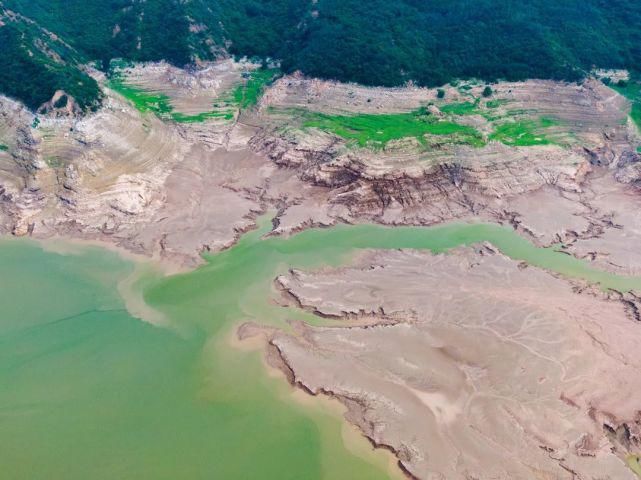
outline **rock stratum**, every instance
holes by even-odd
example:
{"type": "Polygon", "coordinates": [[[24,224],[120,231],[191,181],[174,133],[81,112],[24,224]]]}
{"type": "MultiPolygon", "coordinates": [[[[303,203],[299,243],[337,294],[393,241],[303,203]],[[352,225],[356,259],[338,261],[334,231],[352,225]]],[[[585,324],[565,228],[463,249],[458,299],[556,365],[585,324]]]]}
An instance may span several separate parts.
{"type": "MultiPolygon", "coordinates": [[[[624,98],[594,79],[579,85],[540,81],[496,84],[492,98],[493,109],[483,105],[480,85],[446,89],[445,99],[438,99],[436,90],[417,88],[394,89],[370,88],[291,76],[280,79],[267,88],[257,108],[243,110],[232,105],[228,118],[219,116],[192,122],[173,122],[138,108],[108,87],[104,109],[86,117],[37,116],[5,97],[0,104],[0,174],[2,231],[44,237],[60,234],[106,240],[140,253],[163,255],[188,264],[198,263],[200,251],[222,249],[253,224],[254,215],[271,207],[278,210],[276,233],[293,232],[312,225],[367,221],[394,224],[426,225],[474,217],[511,224],[541,245],[564,240],[570,252],[615,270],[636,272],[641,258],[623,246],[622,236],[637,235],[641,225],[620,198],[634,202],[641,177],[641,156],[635,152],[639,139],[635,126],[628,119],[629,104],[624,98]],[[471,146],[454,137],[429,135],[396,139],[379,148],[360,147],[331,132],[305,126],[304,115],[310,112],[323,115],[394,114],[411,111],[427,105],[434,118],[444,118],[475,129],[484,144],[471,146]],[[497,124],[524,124],[538,118],[554,118],[545,141],[526,146],[493,140],[491,133],[497,124]],[[479,107],[460,115],[444,113],[448,106],[476,102],[479,107]],[[540,215],[553,205],[554,215],[540,215]]],[[[177,112],[185,116],[206,112],[219,102],[256,66],[225,61],[191,73],[165,64],[145,64],[124,70],[127,83],[139,90],[165,96],[177,112]]],[[[92,72],[102,84],[110,85],[100,73],[92,72]]]]}
{"type": "MultiPolygon", "coordinates": [[[[230,247],[266,210],[276,211],[271,235],[288,235],[313,226],[366,222],[394,225],[432,225],[450,221],[480,220],[507,225],[539,246],[553,245],[597,268],[624,275],[641,275],[641,158],[639,130],[629,117],[630,102],[594,78],[578,84],[543,81],[494,84],[490,98],[483,95],[484,85],[465,82],[439,90],[419,88],[369,88],[290,75],[265,86],[261,97],[251,98],[256,65],[227,60],[189,72],[161,63],[122,67],[117,83],[90,69],[107,94],[102,109],[82,118],[61,110],[38,116],[8,98],[0,98],[0,233],[41,238],[60,236],[103,241],[183,267],[198,266],[202,253],[230,247]],[[407,134],[387,135],[398,124],[407,125],[407,134]]],[[[368,253],[350,267],[316,272],[292,272],[275,282],[292,306],[343,321],[342,325],[321,328],[297,323],[294,334],[268,331],[269,358],[306,392],[335,396],[349,408],[346,417],[377,445],[393,450],[407,476],[423,479],[633,479],[625,456],[639,451],[639,378],[639,292],[599,292],[510,260],[489,246],[435,255],[410,251],[368,253]]]]}

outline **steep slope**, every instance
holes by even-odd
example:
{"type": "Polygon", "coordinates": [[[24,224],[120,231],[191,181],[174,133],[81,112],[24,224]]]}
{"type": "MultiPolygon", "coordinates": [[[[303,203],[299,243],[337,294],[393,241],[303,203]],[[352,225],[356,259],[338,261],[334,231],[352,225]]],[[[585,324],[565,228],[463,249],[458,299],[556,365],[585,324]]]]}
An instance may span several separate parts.
{"type": "Polygon", "coordinates": [[[106,94],[103,109],[82,118],[37,118],[17,103],[0,97],[0,207],[3,230],[44,237],[57,233],[109,240],[139,252],[170,256],[190,264],[199,260],[199,251],[219,248],[234,241],[238,231],[252,224],[252,215],[269,207],[277,209],[275,232],[287,234],[314,225],[329,225],[339,222],[429,225],[455,219],[482,218],[510,225],[541,245],[563,242],[570,253],[591,258],[607,269],[635,274],[641,270],[641,256],[629,249],[631,235],[641,238],[636,209],[626,210],[641,183],[641,155],[635,152],[641,141],[632,121],[626,118],[631,106],[622,96],[593,79],[580,85],[548,81],[506,82],[494,84],[492,97],[483,97],[483,84],[469,82],[448,88],[443,99],[434,88],[373,88],[286,75],[272,83],[273,72],[253,63],[224,60],[197,70],[179,69],[164,62],[139,64],[121,69],[110,80],[94,72],[106,94]]]}
{"type": "Polygon", "coordinates": [[[4,3],[6,8],[19,12],[63,38],[90,60],[99,60],[120,57],[138,61],[159,60],[164,59],[176,64],[185,64],[191,60],[189,22],[187,18],[189,11],[182,3],[171,0],[157,0],[145,2],[122,0],[94,0],[88,1],[72,0],[68,1],[58,0],[46,1],[6,0],[4,3]]]}
{"type": "MultiPolygon", "coordinates": [[[[554,2],[549,0],[533,0],[525,5],[514,0],[395,1],[317,0],[302,2],[294,0],[224,0],[217,2],[206,0],[87,0],[3,0],[0,7],[23,14],[63,39],[87,60],[99,60],[104,67],[112,57],[140,61],[166,60],[178,66],[233,54],[279,59],[286,74],[299,70],[310,76],[374,85],[397,86],[409,81],[427,86],[441,85],[459,78],[477,77],[486,80],[520,80],[530,78],[578,80],[595,67],[637,69],[641,61],[640,41],[641,5],[631,0],[616,0],[606,4],[599,0],[554,2]]],[[[25,67],[10,72],[13,82],[26,78],[32,90],[40,82],[41,75],[24,76],[25,67]]]]}
{"type": "Polygon", "coordinates": [[[74,98],[82,110],[95,109],[100,103],[102,95],[95,81],[84,72],[82,65],[95,60],[99,68],[107,68],[112,58],[123,58],[135,61],[149,61],[164,60],[181,66],[201,58],[212,59],[220,52],[221,36],[213,33],[199,18],[218,29],[216,12],[202,4],[184,4],[171,0],[155,0],[150,2],[95,0],[87,2],[75,0],[69,1],[54,0],[50,2],[10,0],[0,3],[0,42],[3,46],[0,58],[7,67],[0,74],[0,92],[20,100],[34,111],[51,99],[56,90],[63,90],[74,98]]]}
{"type": "MultiPolygon", "coordinates": [[[[63,91],[74,98],[77,106],[82,109],[95,109],[99,105],[101,93],[97,83],[78,66],[83,57],[78,51],[51,32],[40,27],[36,23],[21,15],[2,8],[0,3],[0,65],[0,91],[7,95],[19,99],[29,107],[35,110],[53,98],[57,91],[63,91]]],[[[67,107],[67,100],[59,94],[54,101],[56,107],[67,107]]],[[[75,107],[70,105],[71,111],[75,107]]]]}
{"type": "Polygon", "coordinates": [[[509,0],[453,0],[445,2],[437,0],[418,1],[408,0],[389,2],[378,0],[367,2],[332,0],[319,0],[314,6],[313,14],[302,21],[289,50],[279,53],[287,70],[299,69],[310,75],[381,85],[397,85],[409,80],[430,86],[443,84],[455,78],[478,77],[489,80],[498,79],[517,80],[529,78],[576,79],[594,65],[623,68],[634,68],[639,59],[638,43],[641,8],[637,2],[621,0],[605,3],[597,0],[556,2],[548,0],[534,0],[526,3],[509,0]]]}

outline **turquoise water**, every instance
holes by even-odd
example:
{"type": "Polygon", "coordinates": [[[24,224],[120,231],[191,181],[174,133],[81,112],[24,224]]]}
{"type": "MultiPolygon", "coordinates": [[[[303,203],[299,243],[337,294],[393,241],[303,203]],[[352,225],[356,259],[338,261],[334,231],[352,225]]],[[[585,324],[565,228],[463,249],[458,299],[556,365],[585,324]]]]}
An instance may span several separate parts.
{"type": "Polygon", "coordinates": [[[267,375],[259,351],[240,350],[229,342],[238,323],[249,320],[285,327],[287,318],[310,319],[310,315],[274,305],[273,278],[291,267],[304,268],[345,263],[360,248],[418,248],[438,251],[488,240],[509,256],[570,276],[601,283],[604,288],[641,289],[640,278],[617,276],[592,269],[588,264],[550,249],[537,248],[507,228],[482,224],[457,224],[432,228],[353,226],[309,230],[292,237],[260,239],[269,223],[263,218],[261,230],[246,234],[235,247],[207,258],[207,264],[193,272],[167,277],[149,272],[139,277],[136,289],[149,305],[166,316],[168,327],[158,327],[131,317],[118,291],[118,283],[134,273],[134,265],[111,252],[95,248],[64,255],[47,251],[32,242],[0,239],[0,478],[17,479],[331,479],[370,480],[390,478],[387,456],[372,451],[364,440],[350,439],[338,415],[322,409],[317,401],[307,404],[297,401],[282,378],[267,375]]]}

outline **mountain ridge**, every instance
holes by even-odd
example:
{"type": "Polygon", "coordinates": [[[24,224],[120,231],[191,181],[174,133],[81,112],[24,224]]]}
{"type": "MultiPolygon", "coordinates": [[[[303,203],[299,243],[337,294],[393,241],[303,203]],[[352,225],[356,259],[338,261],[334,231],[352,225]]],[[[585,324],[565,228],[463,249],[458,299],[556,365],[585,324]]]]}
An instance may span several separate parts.
{"type": "Polygon", "coordinates": [[[478,78],[488,81],[536,78],[571,81],[581,80],[594,67],[636,69],[641,60],[641,5],[630,0],[616,0],[612,2],[567,0],[561,4],[547,0],[534,0],[523,5],[513,0],[451,0],[447,2],[403,0],[391,3],[378,0],[367,2],[324,0],[301,2],[290,0],[224,0],[215,3],[207,0],[89,0],[5,0],[0,3],[0,34],[6,45],[3,61],[18,66],[0,77],[0,92],[15,97],[35,110],[46,93],[49,98],[58,90],[69,91],[83,110],[94,109],[100,102],[100,93],[82,70],[82,63],[95,61],[105,70],[113,57],[134,61],[167,61],[178,66],[234,56],[278,59],[285,74],[298,71],[310,76],[369,85],[396,86],[409,82],[430,87],[442,85],[460,78],[478,78]],[[62,57],[65,67],[62,75],[51,75],[55,68],[50,60],[25,56],[20,50],[29,50],[43,35],[26,35],[16,24],[15,15],[53,33],[76,53],[62,57]],[[43,91],[40,95],[32,95],[38,87],[43,91]]]}

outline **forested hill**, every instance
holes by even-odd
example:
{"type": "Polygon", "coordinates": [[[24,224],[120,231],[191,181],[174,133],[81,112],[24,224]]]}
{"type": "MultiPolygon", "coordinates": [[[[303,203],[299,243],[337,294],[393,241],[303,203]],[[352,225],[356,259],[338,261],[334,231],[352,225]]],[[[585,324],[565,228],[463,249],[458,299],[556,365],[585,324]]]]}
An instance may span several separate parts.
{"type": "Polygon", "coordinates": [[[178,65],[233,54],[281,59],[284,72],[300,70],[309,75],[374,85],[399,85],[410,80],[422,85],[441,85],[455,78],[478,77],[487,80],[537,78],[577,80],[594,67],[637,69],[641,62],[641,2],[633,0],[224,0],[0,0],[0,60],[4,71],[0,73],[0,91],[14,96],[33,108],[61,87],[86,108],[99,102],[99,91],[78,65],[95,59],[106,66],[109,59],[118,57],[140,61],[164,59],[178,65]],[[54,55],[43,44],[43,37],[46,44],[60,40],[65,50],[54,55]]]}

